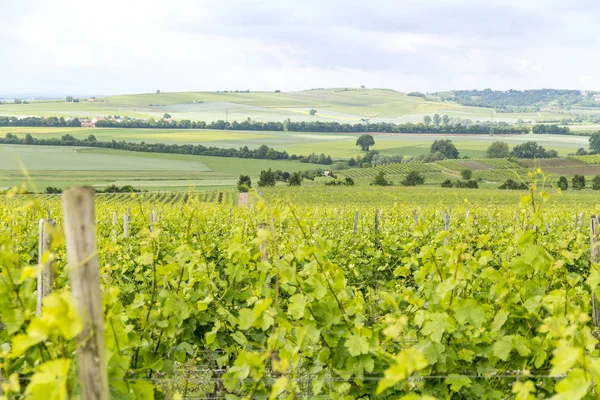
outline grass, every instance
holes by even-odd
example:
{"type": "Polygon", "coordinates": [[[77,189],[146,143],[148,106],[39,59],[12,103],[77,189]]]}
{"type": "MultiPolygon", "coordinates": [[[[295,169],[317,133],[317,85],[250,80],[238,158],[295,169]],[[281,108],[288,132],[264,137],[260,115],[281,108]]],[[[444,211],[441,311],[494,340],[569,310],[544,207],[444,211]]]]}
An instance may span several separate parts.
{"type": "MultiPolygon", "coordinates": [[[[199,144],[224,148],[237,148],[245,146],[256,148],[263,144],[282,150],[287,150],[289,154],[306,155],[313,153],[324,153],[336,158],[347,158],[354,157],[359,154],[355,141],[360,134],[342,133],[324,133],[245,131],[185,130],[163,129],[80,128],[16,127],[0,127],[0,137],[10,132],[22,137],[28,133],[37,138],[58,138],[67,133],[82,140],[92,134],[99,140],[104,141],[158,142],[172,144],[199,144]]],[[[450,138],[458,148],[462,156],[483,157],[489,144],[498,140],[507,142],[511,147],[529,141],[536,141],[548,149],[555,149],[563,156],[573,153],[579,148],[588,146],[588,138],[584,136],[542,135],[513,135],[507,136],[473,135],[395,134],[374,134],[376,145],[372,148],[384,154],[401,154],[405,156],[419,155],[428,152],[432,142],[438,139],[450,138]]]]}
{"type": "MultiPolygon", "coordinates": [[[[238,93],[212,92],[196,92],[158,93],[109,96],[92,103],[84,101],[77,103],[68,103],[64,101],[35,101],[23,105],[7,104],[0,104],[0,115],[25,115],[89,117],[115,115],[147,118],[151,117],[160,118],[165,113],[169,113],[176,119],[185,119],[211,121],[221,120],[242,121],[248,118],[264,121],[282,121],[288,118],[295,121],[331,121],[357,123],[366,118],[374,122],[420,122],[425,115],[442,114],[465,119],[486,121],[492,119],[491,109],[462,106],[456,103],[426,100],[388,89],[327,89],[283,93],[265,92],[238,93]],[[313,108],[317,110],[317,115],[311,116],[308,111],[313,108]]],[[[497,121],[515,122],[519,119],[535,122],[539,119],[560,119],[562,115],[543,113],[495,113],[492,118],[497,121]]]]}
{"type": "Polygon", "coordinates": [[[133,152],[118,150],[75,147],[2,145],[0,149],[0,188],[18,186],[27,181],[30,189],[38,191],[48,186],[63,187],[78,185],[91,185],[102,187],[114,184],[119,186],[130,185],[150,190],[166,189],[171,190],[184,190],[190,187],[215,187],[234,186],[239,176],[245,174],[257,179],[261,171],[270,168],[293,172],[301,170],[315,168],[315,164],[306,164],[290,161],[281,161],[225,158],[204,156],[133,152]]]}

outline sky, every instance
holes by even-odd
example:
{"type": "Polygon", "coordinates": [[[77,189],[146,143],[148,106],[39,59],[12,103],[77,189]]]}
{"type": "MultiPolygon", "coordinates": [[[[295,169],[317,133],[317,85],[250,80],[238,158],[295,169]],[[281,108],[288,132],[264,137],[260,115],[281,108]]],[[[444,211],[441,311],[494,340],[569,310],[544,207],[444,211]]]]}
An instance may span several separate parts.
{"type": "Polygon", "coordinates": [[[100,2],[75,0],[0,0],[0,94],[15,93],[97,94],[144,93],[157,91],[274,90],[290,91],[318,88],[361,86],[427,92],[458,89],[521,89],[554,88],[600,90],[600,0],[298,0],[104,0],[100,2]]]}

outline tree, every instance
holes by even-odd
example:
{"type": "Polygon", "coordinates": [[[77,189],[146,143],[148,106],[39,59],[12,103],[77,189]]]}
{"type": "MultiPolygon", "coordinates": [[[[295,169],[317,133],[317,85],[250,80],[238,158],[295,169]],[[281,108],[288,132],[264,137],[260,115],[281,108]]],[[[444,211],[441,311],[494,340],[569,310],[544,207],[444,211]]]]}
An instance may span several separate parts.
{"type": "Polygon", "coordinates": [[[458,151],[450,139],[439,139],[439,140],[434,141],[429,152],[434,153],[439,152],[447,158],[456,159],[460,156],[458,151]]]}
{"type": "Polygon", "coordinates": [[[246,175],[240,175],[239,179],[237,183],[237,187],[240,193],[241,192],[248,192],[248,191],[251,187],[252,182],[250,176],[246,175]]]}
{"type": "Polygon", "coordinates": [[[313,116],[317,113],[317,110],[315,109],[311,109],[309,112],[310,115],[313,116]]]}
{"type": "Polygon", "coordinates": [[[171,117],[171,115],[167,113],[164,113],[163,118],[166,119],[170,119],[171,117]]]}
{"type": "Polygon", "coordinates": [[[66,96],[65,100],[67,101],[65,102],[73,102],[73,97],[71,96],[66,96]]]}
{"type": "Polygon", "coordinates": [[[30,144],[33,143],[34,140],[31,134],[27,133],[25,137],[25,142],[26,144],[30,144]]]}
{"type": "Polygon", "coordinates": [[[589,148],[592,152],[596,153],[600,153],[600,131],[598,131],[590,136],[589,139],[589,148]]]}
{"type": "Polygon", "coordinates": [[[526,184],[522,182],[517,182],[511,179],[508,179],[505,183],[500,186],[499,185],[499,189],[514,190],[529,190],[529,186],[526,184]]]}
{"type": "Polygon", "coordinates": [[[461,175],[462,179],[467,180],[467,181],[471,179],[472,175],[472,171],[469,169],[464,169],[461,171],[461,175]]]}
{"type": "Polygon", "coordinates": [[[299,172],[296,172],[292,173],[289,179],[289,185],[292,186],[300,186],[302,182],[302,177],[300,173],[299,172]]]}
{"type": "Polygon", "coordinates": [[[496,141],[489,146],[486,152],[486,158],[508,158],[510,153],[508,144],[500,141],[496,141]]]}
{"type": "Polygon", "coordinates": [[[565,176],[561,176],[558,181],[557,186],[563,191],[568,189],[568,181],[566,177],[565,176]]]}
{"type": "Polygon", "coordinates": [[[356,144],[357,146],[361,146],[362,151],[366,151],[365,152],[369,151],[370,146],[376,145],[374,139],[371,135],[367,134],[363,134],[357,139],[356,144]]]}
{"type": "Polygon", "coordinates": [[[537,142],[527,142],[520,145],[515,146],[510,153],[511,157],[520,158],[552,158],[557,156],[557,152],[553,150],[546,151],[544,147],[540,146],[537,142]]]}
{"type": "Polygon", "coordinates": [[[156,91],[157,95],[158,94],[162,92],[159,90],[156,91]]]}
{"type": "Polygon", "coordinates": [[[441,187],[446,188],[452,188],[453,186],[453,184],[451,180],[449,179],[447,179],[441,183],[441,187]]]}
{"type": "Polygon", "coordinates": [[[430,126],[430,125],[432,121],[431,117],[429,116],[425,116],[423,119],[423,124],[424,122],[425,126],[430,126]]]}
{"type": "Polygon", "coordinates": [[[586,187],[585,177],[582,175],[577,174],[572,177],[572,186],[574,190],[580,190],[586,187]]]}
{"type": "Polygon", "coordinates": [[[385,172],[383,171],[379,171],[374,180],[371,184],[373,185],[380,186],[389,186],[393,184],[385,179],[385,172]]]}
{"type": "Polygon", "coordinates": [[[95,142],[97,141],[96,137],[92,134],[90,134],[86,140],[89,142],[95,142]]]}
{"type": "Polygon", "coordinates": [[[433,118],[433,122],[436,127],[440,127],[439,126],[441,122],[441,118],[439,114],[434,114],[433,118]]]}
{"type": "Polygon", "coordinates": [[[405,178],[401,183],[404,186],[415,186],[424,184],[425,180],[425,177],[416,171],[410,171],[405,178]]]}
{"type": "Polygon", "coordinates": [[[353,157],[349,159],[347,164],[348,164],[349,167],[353,167],[356,166],[357,163],[355,159],[353,157]]]}
{"type": "Polygon", "coordinates": [[[592,189],[595,190],[600,190],[600,175],[596,175],[593,179],[592,182],[592,189]]]}
{"type": "Polygon", "coordinates": [[[450,118],[448,115],[443,115],[442,120],[442,122],[444,126],[448,126],[450,118]]]}
{"type": "Polygon", "coordinates": [[[274,172],[273,172],[270,167],[268,171],[262,171],[261,170],[259,179],[258,184],[259,187],[271,186],[275,186],[276,181],[276,177],[274,172]]]}

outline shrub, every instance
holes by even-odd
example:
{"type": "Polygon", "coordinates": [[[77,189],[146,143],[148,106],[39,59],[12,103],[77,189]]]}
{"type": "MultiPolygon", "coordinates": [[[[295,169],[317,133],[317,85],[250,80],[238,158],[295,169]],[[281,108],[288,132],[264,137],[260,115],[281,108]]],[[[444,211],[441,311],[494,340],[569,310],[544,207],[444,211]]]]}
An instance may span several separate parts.
{"type": "Polygon", "coordinates": [[[382,171],[380,171],[376,176],[374,180],[371,184],[373,185],[380,186],[388,186],[392,185],[392,183],[386,180],[385,177],[385,173],[382,171]]]}
{"type": "Polygon", "coordinates": [[[402,181],[402,185],[405,186],[412,186],[423,185],[425,181],[425,177],[419,173],[415,171],[412,171],[407,174],[406,178],[402,181]]]}
{"type": "Polygon", "coordinates": [[[441,183],[441,187],[448,188],[452,188],[453,186],[453,184],[451,180],[449,178],[441,183]]]}
{"type": "Polygon", "coordinates": [[[557,186],[563,191],[568,189],[568,181],[566,177],[565,176],[561,176],[558,181],[557,186]]]}
{"type": "Polygon", "coordinates": [[[572,186],[574,190],[580,190],[586,187],[585,177],[583,175],[579,175],[577,174],[572,177],[572,186]]]}
{"type": "Polygon", "coordinates": [[[466,180],[470,180],[472,176],[472,171],[469,169],[464,169],[461,171],[461,175],[462,179],[466,180]]]}
{"type": "Polygon", "coordinates": [[[517,182],[511,179],[508,179],[505,183],[500,186],[499,189],[514,190],[529,190],[529,189],[528,185],[522,182],[517,182]]]}

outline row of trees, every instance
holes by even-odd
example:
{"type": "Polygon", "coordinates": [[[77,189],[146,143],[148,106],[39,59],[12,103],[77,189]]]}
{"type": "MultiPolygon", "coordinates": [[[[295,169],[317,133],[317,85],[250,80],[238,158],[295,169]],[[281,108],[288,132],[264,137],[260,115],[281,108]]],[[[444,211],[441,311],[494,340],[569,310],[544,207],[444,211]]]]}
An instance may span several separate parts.
{"type": "Polygon", "coordinates": [[[509,158],[507,157],[528,159],[537,158],[554,158],[559,156],[556,150],[547,150],[536,142],[528,142],[515,146],[511,151],[509,148],[508,143],[498,141],[491,144],[486,151],[486,157],[489,158],[509,158]]]}
{"type": "Polygon", "coordinates": [[[296,160],[310,163],[328,165],[332,163],[331,157],[322,155],[320,156],[312,155],[308,157],[294,155],[290,156],[286,151],[278,151],[265,145],[263,145],[256,149],[250,149],[246,146],[239,149],[225,149],[214,147],[206,147],[202,145],[193,145],[189,144],[185,145],[157,143],[137,143],[113,140],[109,142],[97,141],[94,135],[89,135],[87,139],[81,140],[76,138],[69,134],[63,135],[60,139],[56,138],[40,139],[28,134],[24,138],[20,138],[16,135],[7,132],[4,138],[0,138],[0,144],[38,145],[57,146],[82,146],[117,149],[130,151],[160,153],[200,155],[209,156],[244,158],[279,160],[296,160]]]}
{"type": "MultiPolygon", "coordinates": [[[[470,134],[489,133],[489,127],[484,124],[478,124],[468,125],[460,123],[443,125],[444,117],[440,117],[441,125],[427,125],[423,123],[414,123],[398,124],[379,122],[381,123],[372,123],[342,124],[337,122],[303,121],[296,122],[288,120],[281,122],[265,122],[248,120],[241,122],[234,121],[230,123],[222,120],[210,122],[185,120],[157,119],[142,120],[130,118],[116,119],[105,118],[95,122],[95,127],[175,129],[207,129],[220,130],[279,131],[355,133],[361,132],[402,133],[430,133],[451,134],[455,133],[470,134]]],[[[9,117],[0,117],[0,126],[81,126],[80,120],[76,118],[68,121],[61,117],[29,117],[25,118],[9,117]]],[[[520,126],[498,126],[494,128],[494,133],[505,134],[519,134],[529,132],[529,128],[520,126]]]]}
{"type": "MultiPolygon", "coordinates": [[[[571,178],[571,187],[575,190],[583,190],[586,186],[586,181],[585,176],[577,174],[571,178]]],[[[565,176],[561,176],[558,181],[557,187],[564,191],[569,188],[569,184],[567,179],[565,176]]],[[[600,190],[600,175],[596,175],[592,180],[592,190],[600,190]]]]}

